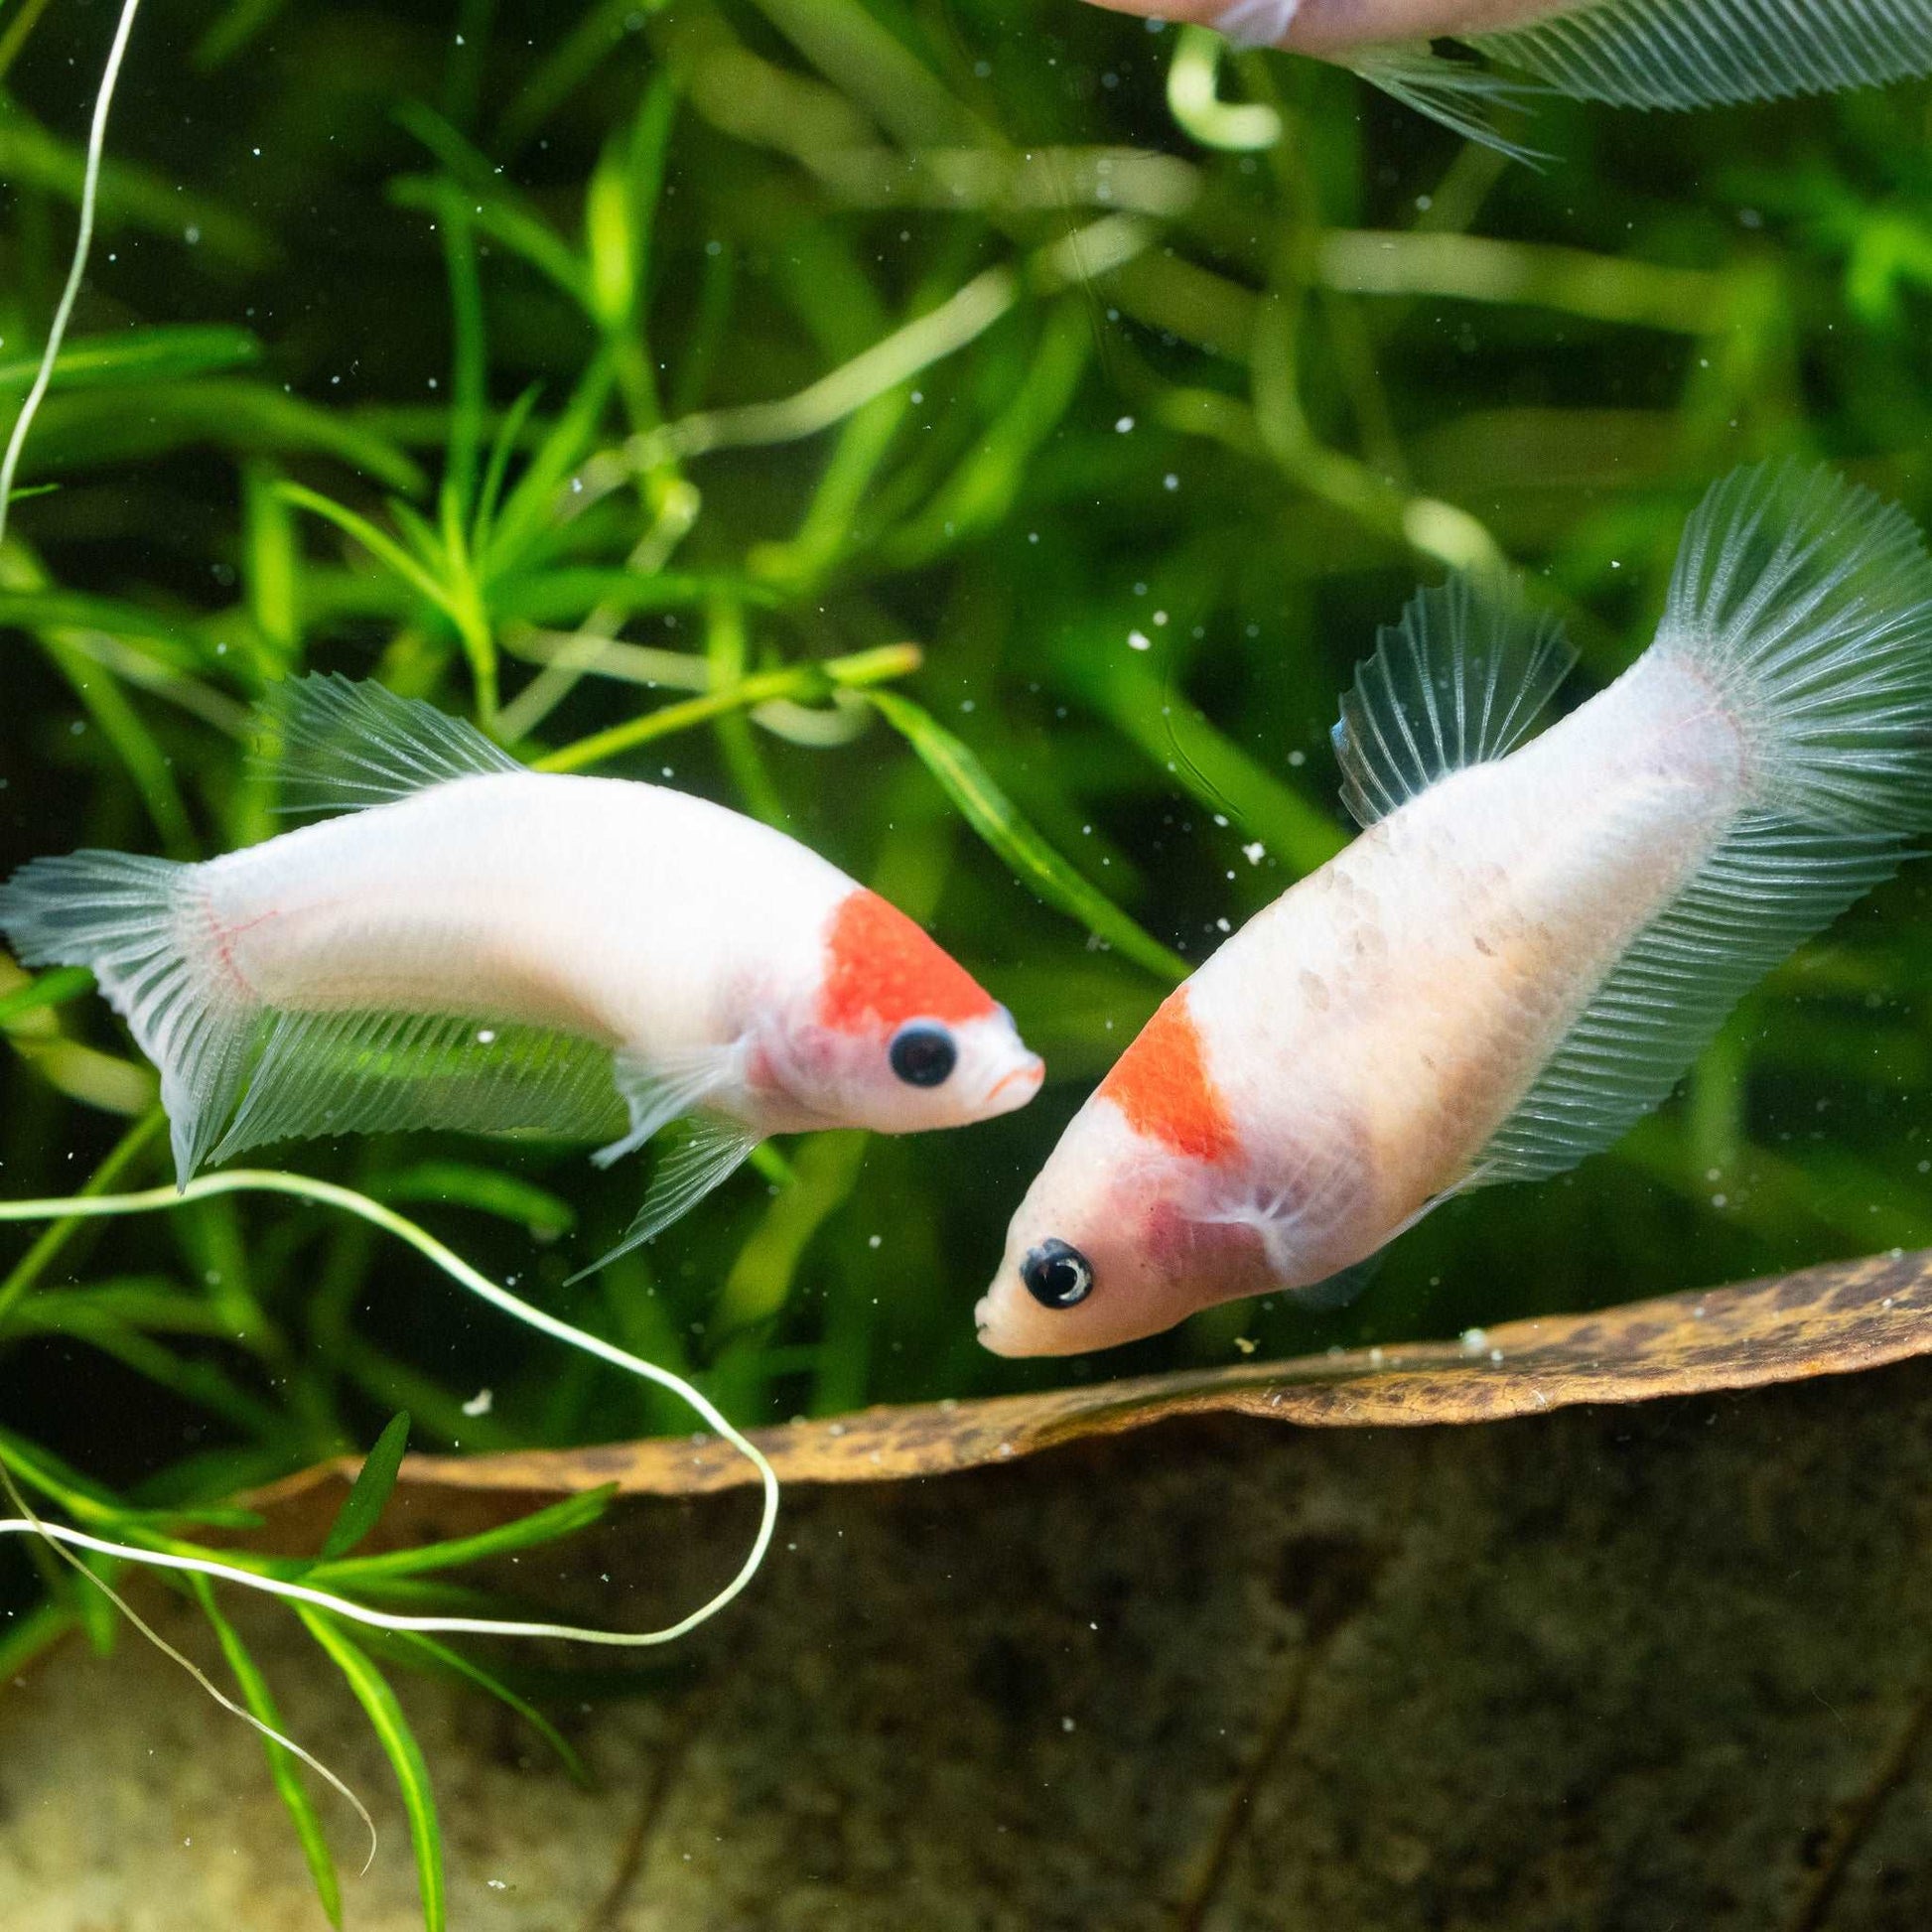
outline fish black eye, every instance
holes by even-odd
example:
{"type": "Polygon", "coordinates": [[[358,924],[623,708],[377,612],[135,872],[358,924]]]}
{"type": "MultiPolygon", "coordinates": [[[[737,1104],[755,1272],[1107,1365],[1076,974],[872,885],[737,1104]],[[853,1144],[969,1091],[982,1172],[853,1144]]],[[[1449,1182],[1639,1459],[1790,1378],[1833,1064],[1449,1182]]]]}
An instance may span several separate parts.
{"type": "Polygon", "coordinates": [[[951,1035],[945,1028],[928,1021],[912,1021],[901,1027],[892,1039],[889,1050],[890,1063],[896,1075],[902,1081],[915,1087],[930,1088],[943,1083],[953,1070],[957,1060],[957,1047],[951,1035]]]}
{"type": "Polygon", "coordinates": [[[1050,1238],[1028,1253],[1021,1265],[1021,1276],[1030,1294],[1042,1306],[1051,1309],[1068,1309],[1086,1300],[1093,1288],[1093,1267],[1079,1250],[1059,1238],[1050,1238]]]}

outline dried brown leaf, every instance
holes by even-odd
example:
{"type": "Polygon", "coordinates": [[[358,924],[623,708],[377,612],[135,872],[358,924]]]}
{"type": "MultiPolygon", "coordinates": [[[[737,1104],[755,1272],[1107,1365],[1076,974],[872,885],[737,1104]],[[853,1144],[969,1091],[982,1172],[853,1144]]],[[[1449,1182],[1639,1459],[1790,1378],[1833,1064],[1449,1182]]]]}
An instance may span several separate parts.
{"type": "MultiPolygon", "coordinates": [[[[1403,1427],[1489,1422],[1584,1403],[1623,1403],[1759,1386],[1872,1368],[1932,1350],[1932,1250],[1832,1265],[1582,1314],[1521,1320],[1465,1338],[1118,1381],[1018,1397],[883,1408],[759,1432],[758,1440],[785,1483],[866,1482],[921,1477],[1016,1458],[1082,1438],[1117,1433],[1175,1417],[1214,1411],[1313,1427],[1403,1427]]],[[[399,1488],[528,1504],[615,1481],[627,1494],[690,1495],[734,1487],[753,1479],[745,1460],[709,1436],[463,1457],[411,1455],[403,1462],[399,1488]]],[[[346,1459],[294,1476],[259,1498],[287,1525],[354,1475],[355,1461],[346,1459]]]]}

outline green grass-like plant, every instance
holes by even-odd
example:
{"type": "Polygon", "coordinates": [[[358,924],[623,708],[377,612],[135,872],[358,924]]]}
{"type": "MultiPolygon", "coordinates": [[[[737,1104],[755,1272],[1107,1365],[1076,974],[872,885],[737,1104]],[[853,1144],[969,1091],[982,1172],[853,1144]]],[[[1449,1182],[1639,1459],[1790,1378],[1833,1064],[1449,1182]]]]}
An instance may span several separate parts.
{"type": "MultiPolygon", "coordinates": [[[[1,556],[0,865],[86,843],[207,857],[278,829],[247,759],[250,708],[277,679],[314,666],[371,677],[469,716],[538,767],[668,777],[784,826],[920,917],[1014,1009],[1053,1080],[1039,1104],[944,1146],[836,1133],[777,1148],[659,1243],[572,1285],[635,1205],[570,1149],[405,1136],[291,1149],[284,1192],[212,1175],[163,1211],[103,1212],[164,1182],[154,1078],[79,973],[0,970],[0,1194],[61,1204],[0,1278],[0,1464],[51,1528],[314,1588],[388,1614],[495,1610],[450,1572],[588,1527],[602,1495],[465,1543],[398,1554],[361,1546],[408,1411],[419,1443],[468,1449],[577,1444],[684,1427],[673,1393],[464,1316],[439,1254],[605,1348],[691,1381],[733,1426],[1103,1373],[1434,1332],[1930,1238],[1925,885],[1909,873],[1752,995],[1668,1110],[1569,1179],[1455,1202],[1403,1239],[1353,1310],[1312,1317],[1277,1301],[1217,1311],[1105,1364],[1000,1364],[975,1348],[969,1315],[1013,1205],[1072,1108],[1178,975],[1344,839],[1324,738],[1348,670],[1419,579],[1511,563],[1562,611],[1599,682],[1645,641],[1687,508],[1714,474],[1767,453],[1823,454],[1932,520],[1932,151],[1925,86],[1681,118],[1536,103],[1541,170],[1506,166],[1311,63],[1229,54],[1206,36],[1031,0],[507,0],[372,13],[330,0],[144,0],[100,173],[95,247],[21,460],[1,556]],[[238,1492],[346,1448],[383,1442],[325,1556],[303,1569],[237,1555],[238,1492]]],[[[65,290],[106,17],[45,0],[0,1],[0,422],[30,396],[65,290]]],[[[381,1737],[406,1799],[428,1925],[445,1914],[432,1774],[387,1679],[397,1667],[461,1674],[544,1728],[518,1664],[296,1607],[381,1737]]],[[[114,1606],[31,1536],[0,1538],[0,1684],[72,1629],[114,1642],[114,1606]]],[[[267,1763],[334,1922],[345,1900],[313,1775],[270,1738],[267,1763]]],[[[278,1703],[207,1572],[181,1572],[244,1710],[279,1733],[278,1703]]],[[[74,1552],[119,1588],[124,1559],[74,1552]]]]}

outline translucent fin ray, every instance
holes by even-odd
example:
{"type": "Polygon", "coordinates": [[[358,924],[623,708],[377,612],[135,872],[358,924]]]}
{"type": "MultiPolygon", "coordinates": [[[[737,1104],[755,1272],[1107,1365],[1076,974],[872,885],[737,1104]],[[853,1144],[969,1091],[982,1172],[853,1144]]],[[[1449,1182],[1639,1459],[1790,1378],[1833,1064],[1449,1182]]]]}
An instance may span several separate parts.
{"type": "Polygon", "coordinates": [[[445,1016],[356,1012],[277,1014],[235,1118],[212,1153],[217,1161],[277,1140],[445,1127],[487,1135],[527,1134],[586,1140],[610,1132],[624,1116],[613,1078],[611,1049],[592,1041],[532,1027],[445,1016]]]}
{"type": "Polygon", "coordinates": [[[616,1084],[629,1115],[628,1130],[618,1140],[598,1150],[592,1157],[596,1166],[607,1168],[646,1143],[673,1121],[694,1114],[730,1082],[737,1058],[735,1047],[702,1048],[669,1061],[648,1062],[620,1050],[613,1067],[616,1084]]]}
{"type": "Polygon", "coordinates": [[[1635,107],[1683,109],[1874,85],[1932,72],[1932,0],[1603,0],[1511,29],[1469,37],[1470,45],[1576,97],[1635,107]]]}
{"type": "Polygon", "coordinates": [[[1555,618],[1529,611],[1509,597],[1458,577],[1413,597],[1397,624],[1381,626],[1375,651],[1360,664],[1331,736],[1343,778],[1341,801],[1365,829],[1451,771],[1503,757],[1533,731],[1575,657],[1555,618]]]}
{"type": "Polygon", "coordinates": [[[353,811],[389,802],[454,778],[520,771],[527,768],[471,725],[425,702],[402,698],[374,682],[356,682],[332,674],[312,674],[284,682],[265,701],[259,717],[264,740],[271,750],[255,759],[256,768],[279,781],[285,811],[353,811]]]}
{"type": "Polygon", "coordinates": [[[683,1137],[660,1157],[640,1210],[621,1241],[570,1280],[582,1280],[645,1242],[682,1217],[740,1168],[759,1142],[759,1133],[737,1121],[713,1114],[692,1118],[683,1137]]]}
{"type": "Polygon", "coordinates": [[[1914,524],[1902,511],[1826,470],[1789,463],[1739,469],[1711,488],[1686,526],[1655,650],[1691,664],[1736,717],[1747,738],[1759,807],[1811,825],[1916,832],[1932,824],[1932,561],[1914,524]]]}
{"type": "Polygon", "coordinates": [[[1534,166],[1550,156],[1513,138],[1497,123],[1499,113],[1527,111],[1529,102],[1545,88],[1507,78],[1478,66],[1440,57],[1425,42],[1363,47],[1336,58],[1337,62],[1383,92],[1461,137],[1497,151],[1512,160],[1534,166]]]}
{"type": "Polygon", "coordinates": [[[1706,1046],[1736,1003],[1767,971],[1894,871],[1906,854],[1901,840],[1882,834],[1833,833],[1754,814],[1737,825],[1685,893],[1626,950],[1507,1121],[1489,1143],[1464,1187],[1549,1177],[1611,1144],[1662,1101],[1706,1046]]]}
{"type": "Polygon", "coordinates": [[[1738,728],[1744,751],[1746,794],[1733,820],[1684,890],[1625,948],[1463,1185],[1548,1176],[1610,1144],[1669,1092],[1748,987],[1896,868],[1932,820],[1932,562],[1909,518],[1828,471],[1787,464],[1740,469],[1712,487],[1688,523],[1653,653],[1686,667],[1738,728]]]}
{"type": "Polygon", "coordinates": [[[162,1100],[169,1118],[178,1181],[184,1185],[202,1164],[233,1105],[260,1027],[260,1009],[218,961],[196,881],[196,868],[156,858],[100,851],[32,860],[0,889],[0,922],[18,958],[27,965],[81,965],[92,970],[103,994],[123,1017],[140,1047],[160,1070],[162,1100]]]}

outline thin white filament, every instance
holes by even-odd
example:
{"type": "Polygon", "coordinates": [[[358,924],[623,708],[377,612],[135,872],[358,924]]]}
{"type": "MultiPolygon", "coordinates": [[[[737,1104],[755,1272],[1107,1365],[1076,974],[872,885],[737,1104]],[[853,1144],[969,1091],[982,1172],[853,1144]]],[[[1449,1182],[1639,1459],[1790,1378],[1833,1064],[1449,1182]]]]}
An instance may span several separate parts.
{"type": "Polygon", "coordinates": [[[109,111],[140,0],[125,0],[105,65],[95,103],[86,150],[76,237],[69,275],[51,325],[40,365],[12,431],[0,467],[0,542],[4,542],[10,498],[26,439],[50,385],[59,353],[84,275],[91,246],[109,111]]]}
{"type": "Polygon", "coordinates": [[[558,1639],[616,1648],[651,1647],[675,1641],[720,1612],[746,1588],[765,1558],[775,1527],[780,1485],[768,1460],[702,1393],[674,1374],[537,1309],[491,1281],[411,1221],[364,1195],[317,1178],[270,1171],[235,1170],[200,1177],[179,1190],[170,1185],[128,1194],[0,1201],[0,1222],[102,1217],[169,1209],[221,1194],[255,1191],[292,1195],[345,1211],[408,1243],[469,1292],[533,1328],[672,1392],[754,1466],[763,1489],[759,1526],[748,1556],[734,1577],[710,1599],[671,1625],[645,1632],[605,1631],[552,1623],[471,1617],[410,1615],[380,1611],[328,1592],[211,1559],[115,1543],[64,1525],[25,1519],[0,1519],[0,1534],[37,1534],[154,1568],[193,1573],[322,1608],[352,1622],[389,1631],[558,1639]]]}
{"type": "MultiPolygon", "coordinates": [[[[338,1774],[310,1751],[225,1695],[197,1664],[155,1630],[109,1583],[75,1557],[59,1536],[59,1526],[48,1524],[36,1515],[8,1468],[0,1463],[0,1482],[16,1508],[22,1511],[29,1532],[40,1537],[90,1586],[104,1595],[149,1643],[185,1671],[218,1706],[297,1758],[331,1786],[353,1808],[368,1834],[369,1850],[361,1870],[365,1875],[375,1859],[380,1842],[374,1820],[361,1799],[338,1774]]],[[[12,1521],[4,1525],[10,1533],[17,1527],[12,1521]]]]}

